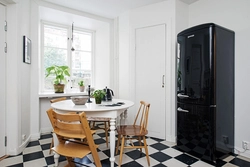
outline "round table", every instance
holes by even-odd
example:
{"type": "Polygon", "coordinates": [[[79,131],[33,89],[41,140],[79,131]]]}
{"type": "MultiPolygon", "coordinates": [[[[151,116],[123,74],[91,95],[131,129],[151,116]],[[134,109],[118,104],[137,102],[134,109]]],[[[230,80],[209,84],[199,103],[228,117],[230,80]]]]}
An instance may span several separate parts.
{"type": "MultiPolygon", "coordinates": [[[[115,146],[115,138],[116,118],[121,115],[121,119],[123,119],[127,117],[127,109],[135,104],[134,103],[134,102],[128,100],[120,99],[112,99],[112,101],[104,101],[103,100],[101,104],[96,104],[94,99],[91,98],[92,103],[87,103],[84,105],[76,105],[71,101],[73,100],[67,100],[61,101],[54,103],[51,104],[51,107],[57,112],[64,113],[72,111],[77,112],[82,112],[84,111],[87,117],[104,117],[111,118],[110,123],[110,159],[111,167],[114,167],[115,157],[114,158],[115,146]],[[118,105],[116,105],[121,103],[125,103],[124,104],[118,105]]],[[[56,154],[54,156],[55,166],[58,166],[58,160],[59,156],[60,155],[56,154]]],[[[59,143],[58,142],[56,135],[53,135],[55,145],[59,143]]]]}

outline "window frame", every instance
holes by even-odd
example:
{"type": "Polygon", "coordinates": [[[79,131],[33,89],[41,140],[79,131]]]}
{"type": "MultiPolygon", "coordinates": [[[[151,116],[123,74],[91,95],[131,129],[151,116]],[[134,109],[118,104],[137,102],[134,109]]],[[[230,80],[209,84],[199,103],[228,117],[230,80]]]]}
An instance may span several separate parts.
{"type": "MultiPolygon", "coordinates": [[[[76,88],[70,89],[71,81],[73,80],[72,71],[72,56],[71,45],[72,29],[72,25],[67,25],[41,20],[41,32],[40,30],[41,43],[40,47],[41,49],[39,58],[40,72],[39,88],[39,92],[43,92],[46,93],[46,92],[50,93],[54,91],[55,90],[45,89],[45,81],[44,56],[44,27],[45,25],[52,26],[65,29],[67,32],[67,65],[69,66],[70,70],[70,77],[66,78],[68,79],[68,81],[65,85],[65,92],[71,91],[72,92],[78,91],[80,90],[76,88]]],[[[75,31],[79,31],[84,33],[88,33],[91,34],[91,81],[90,85],[94,85],[95,83],[95,57],[95,39],[96,31],[77,27],[73,27],[75,31]]],[[[87,86],[86,84],[85,87],[87,86]]]]}

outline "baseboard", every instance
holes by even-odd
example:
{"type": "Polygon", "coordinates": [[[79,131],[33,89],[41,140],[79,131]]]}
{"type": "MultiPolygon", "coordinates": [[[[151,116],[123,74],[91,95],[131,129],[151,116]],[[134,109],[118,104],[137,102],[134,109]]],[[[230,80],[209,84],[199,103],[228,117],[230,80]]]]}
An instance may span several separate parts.
{"type": "Polygon", "coordinates": [[[21,153],[22,151],[23,153],[23,151],[29,143],[31,139],[31,135],[28,137],[27,137],[25,141],[17,148],[11,149],[8,151],[8,155],[15,156],[21,153]]]}
{"type": "Polygon", "coordinates": [[[250,150],[248,150],[244,152],[244,149],[239,147],[235,147],[235,154],[237,154],[241,156],[246,158],[250,158],[250,150]]]}
{"type": "Polygon", "coordinates": [[[171,142],[177,143],[176,142],[176,136],[168,135],[166,137],[166,141],[171,142]]]}

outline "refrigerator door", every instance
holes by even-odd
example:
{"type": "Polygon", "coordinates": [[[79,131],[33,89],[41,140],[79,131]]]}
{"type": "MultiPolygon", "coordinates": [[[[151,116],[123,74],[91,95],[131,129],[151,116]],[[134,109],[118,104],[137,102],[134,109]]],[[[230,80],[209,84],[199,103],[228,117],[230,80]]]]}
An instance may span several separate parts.
{"type": "Polygon", "coordinates": [[[179,53],[177,61],[178,65],[177,73],[177,89],[178,87],[177,98],[178,102],[206,105],[214,104],[210,100],[213,90],[213,65],[212,48],[211,44],[212,40],[211,32],[212,28],[208,27],[194,31],[191,30],[187,32],[178,35],[177,37],[178,41],[179,53]]]}
{"type": "Polygon", "coordinates": [[[215,136],[214,132],[215,124],[215,109],[208,107],[196,105],[190,105],[179,103],[177,103],[177,148],[182,151],[190,154],[201,159],[209,161],[215,161],[215,136]]]}

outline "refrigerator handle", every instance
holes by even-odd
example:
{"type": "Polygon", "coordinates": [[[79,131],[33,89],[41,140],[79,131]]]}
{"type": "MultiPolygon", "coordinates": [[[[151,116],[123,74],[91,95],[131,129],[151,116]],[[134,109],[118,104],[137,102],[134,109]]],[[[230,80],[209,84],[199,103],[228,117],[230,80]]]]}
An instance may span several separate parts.
{"type": "Polygon", "coordinates": [[[177,111],[182,112],[190,112],[187,110],[185,110],[179,107],[178,106],[177,111]]]}
{"type": "Polygon", "coordinates": [[[177,97],[182,98],[189,98],[189,96],[188,95],[184,95],[184,94],[179,93],[178,92],[177,97]]]}

